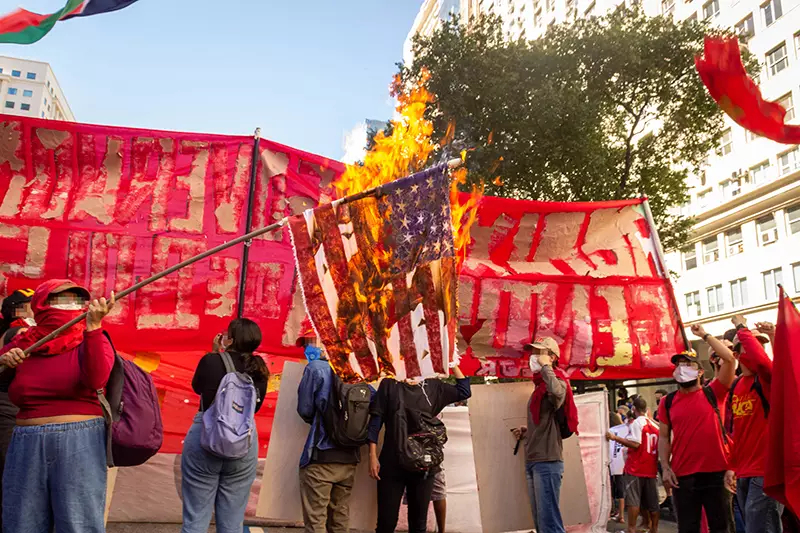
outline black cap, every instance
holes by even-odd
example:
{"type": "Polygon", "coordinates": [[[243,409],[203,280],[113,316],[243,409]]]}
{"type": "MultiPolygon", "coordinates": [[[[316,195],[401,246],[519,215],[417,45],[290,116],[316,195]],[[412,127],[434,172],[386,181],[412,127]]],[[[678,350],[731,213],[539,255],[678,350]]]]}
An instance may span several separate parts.
{"type": "Polygon", "coordinates": [[[14,312],[17,307],[31,301],[33,295],[33,291],[29,289],[22,289],[15,291],[3,299],[0,313],[2,314],[2,318],[9,322],[14,319],[14,312]]]}
{"type": "Polygon", "coordinates": [[[689,362],[698,363],[699,365],[699,360],[696,352],[692,351],[684,351],[686,352],[679,353],[672,356],[671,361],[673,365],[677,365],[680,360],[684,360],[689,362]]]}

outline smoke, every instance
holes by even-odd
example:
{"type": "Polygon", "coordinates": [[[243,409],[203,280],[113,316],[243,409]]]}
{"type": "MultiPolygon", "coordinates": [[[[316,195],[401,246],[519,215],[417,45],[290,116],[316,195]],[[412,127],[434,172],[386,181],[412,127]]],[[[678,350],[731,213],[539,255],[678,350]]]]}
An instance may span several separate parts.
{"type": "Polygon", "coordinates": [[[368,128],[367,123],[363,121],[352,128],[349,132],[345,133],[343,143],[344,154],[341,160],[347,164],[353,164],[362,160],[366,152],[368,136],[368,128]]]}

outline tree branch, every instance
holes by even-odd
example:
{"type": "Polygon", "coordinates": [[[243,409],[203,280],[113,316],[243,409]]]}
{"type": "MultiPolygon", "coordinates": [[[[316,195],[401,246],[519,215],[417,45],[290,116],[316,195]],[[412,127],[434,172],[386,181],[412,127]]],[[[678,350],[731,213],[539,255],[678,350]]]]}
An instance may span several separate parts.
{"type": "Polygon", "coordinates": [[[627,185],[629,179],[632,166],[632,162],[633,138],[636,132],[636,129],[649,104],[650,99],[648,98],[635,116],[634,120],[626,140],[625,161],[625,165],[622,174],[618,191],[618,197],[622,194],[627,185]]]}

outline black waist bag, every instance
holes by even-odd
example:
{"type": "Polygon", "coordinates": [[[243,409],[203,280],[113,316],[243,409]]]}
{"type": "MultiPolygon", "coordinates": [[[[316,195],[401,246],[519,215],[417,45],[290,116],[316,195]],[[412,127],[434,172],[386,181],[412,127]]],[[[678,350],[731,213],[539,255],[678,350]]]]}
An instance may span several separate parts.
{"type": "Polygon", "coordinates": [[[398,449],[398,463],[405,470],[413,472],[426,472],[442,464],[444,457],[444,445],[447,441],[447,434],[445,426],[441,421],[418,412],[410,412],[401,406],[396,415],[396,433],[398,449]],[[413,433],[409,433],[409,427],[418,428],[413,433]]]}

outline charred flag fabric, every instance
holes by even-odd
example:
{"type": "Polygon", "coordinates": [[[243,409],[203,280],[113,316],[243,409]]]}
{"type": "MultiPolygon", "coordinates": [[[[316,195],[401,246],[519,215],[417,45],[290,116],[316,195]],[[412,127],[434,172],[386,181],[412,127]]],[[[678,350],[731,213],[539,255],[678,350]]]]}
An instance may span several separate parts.
{"type": "Polygon", "coordinates": [[[405,378],[445,374],[455,353],[457,279],[448,182],[445,165],[386,184],[380,197],[368,197],[346,205],[324,205],[291,218],[289,222],[306,309],[336,371],[344,380],[372,379],[382,374],[405,378]]]}
{"type": "Polygon", "coordinates": [[[695,63],[697,71],[712,97],[724,112],[730,116],[736,123],[754,133],[779,143],[794,144],[800,143],[800,126],[785,124],[786,111],[779,103],[765,101],[758,86],[748,75],[743,65],[737,38],[705,37],[704,56],[696,58],[695,63]]]}
{"type": "Polygon", "coordinates": [[[20,8],[4,16],[0,16],[0,43],[31,44],[43,38],[53,27],[58,21],[76,17],[81,17],[105,13],[118,10],[133,4],[136,0],[68,0],[63,8],[51,14],[39,14],[20,8]]]}

